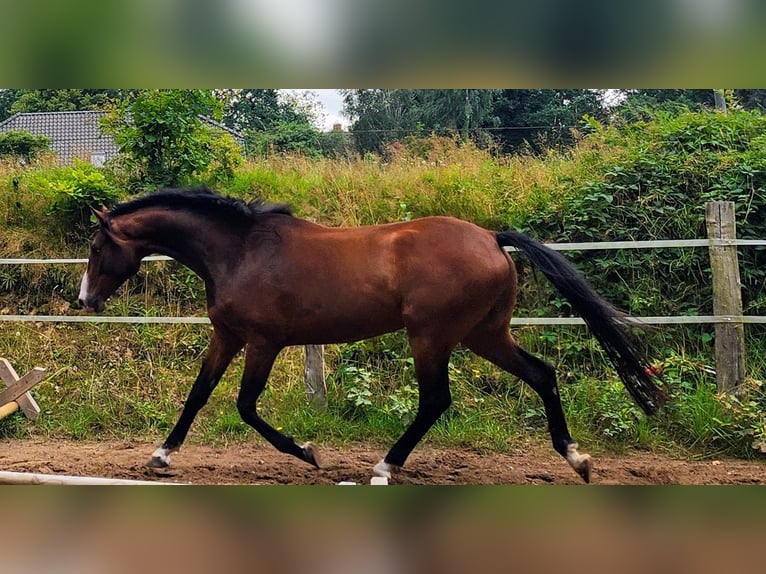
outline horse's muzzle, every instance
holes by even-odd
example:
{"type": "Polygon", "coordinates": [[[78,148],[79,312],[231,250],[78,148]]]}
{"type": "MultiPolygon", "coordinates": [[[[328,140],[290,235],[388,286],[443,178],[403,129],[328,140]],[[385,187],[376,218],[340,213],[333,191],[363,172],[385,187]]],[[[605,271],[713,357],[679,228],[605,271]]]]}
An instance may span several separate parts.
{"type": "Polygon", "coordinates": [[[79,298],[78,300],[81,306],[87,311],[93,311],[97,313],[101,313],[105,308],[105,304],[103,300],[99,298],[95,298],[87,299],[79,298]]]}
{"type": "Polygon", "coordinates": [[[87,311],[94,311],[98,313],[102,312],[105,306],[105,300],[101,297],[89,295],[89,286],[87,273],[83,275],[83,276],[78,297],[79,304],[87,311]]]}

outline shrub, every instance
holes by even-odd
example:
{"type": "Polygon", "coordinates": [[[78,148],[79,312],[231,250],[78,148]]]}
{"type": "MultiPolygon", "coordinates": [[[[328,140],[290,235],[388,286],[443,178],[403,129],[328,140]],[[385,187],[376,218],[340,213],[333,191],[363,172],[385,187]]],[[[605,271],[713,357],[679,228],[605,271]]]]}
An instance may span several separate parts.
{"type": "MultiPolygon", "coordinates": [[[[766,117],[756,112],[733,111],[727,115],[709,112],[653,115],[652,119],[620,128],[602,128],[587,136],[609,146],[623,148],[624,154],[600,162],[598,169],[604,174],[601,180],[577,182],[567,198],[557,205],[552,203],[516,222],[538,238],[568,242],[622,240],[688,239],[705,238],[705,202],[713,200],[731,200],[736,204],[739,238],[761,238],[766,236],[766,117]]],[[[591,252],[570,255],[599,291],[620,306],[636,314],[666,315],[683,314],[710,314],[712,300],[708,252],[703,249],[665,249],[591,252]]],[[[766,251],[747,247],[740,252],[744,304],[747,314],[766,314],[766,251]]]]}
{"type": "Polygon", "coordinates": [[[319,157],[322,151],[319,131],[308,123],[299,121],[290,121],[276,124],[272,130],[254,133],[250,136],[248,147],[252,154],[264,156],[272,152],[285,153],[295,153],[311,157],[319,157]]]}
{"type": "Polygon", "coordinates": [[[79,232],[87,228],[90,222],[90,207],[97,208],[103,205],[110,205],[116,201],[119,193],[102,170],[83,161],[75,160],[73,167],[55,169],[51,171],[38,174],[36,178],[36,184],[43,190],[49,201],[48,213],[57,217],[64,228],[71,227],[72,231],[79,232]]]}
{"type": "Polygon", "coordinates": [[[51,139],[45,136],[37,135],[37,136],[25,131],[15,131],[0,133],[0,157],[9,156],[14,156],[23,158],[25,162],[29,162],[33,158],[41,152],[50,149],[51,139]]]}
{"type": "Polygon", "coordinates": [[[102,120],[103,131],[113,136],[120,149],[121,156],[117,161],[126,171],[133,188],[140,189],[145,186],[177,186],[202,177],[214,159],[209,139],[201,122],[201,116],[214,115],[220,113],[220,104],[208,90],[145,90],[128,99],[102,120]]]}

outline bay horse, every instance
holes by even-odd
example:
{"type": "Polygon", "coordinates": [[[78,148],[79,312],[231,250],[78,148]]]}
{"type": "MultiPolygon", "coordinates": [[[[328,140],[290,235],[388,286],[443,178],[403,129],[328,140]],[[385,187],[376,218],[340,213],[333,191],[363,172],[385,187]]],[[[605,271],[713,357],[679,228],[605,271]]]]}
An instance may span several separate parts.
{"type": "Polygon", "coordinates": [[[372,472],[386,478],[403,466],[410,453],[451,403],[447,362],[458,343],[527,383],[542,398],[553,447],[587,483],[591,480],[591,456],[580,453],[567,428],[553,366],[527,352],[516,343],[508,330],[517,295],[517,273],[512,259],[503,248],[509,246],[525,254],[571,304],[601,344],[633,399],[649,415],[664,402],[664,395],[648,374],[626,325],[627,317],[596,293],[572,264],[557,252],[517,231],[494,232],[451,217],[432,217],[358,228],[327,227],[295,217],[289,206],[227,197],[204,188],[160,190],[94,213],[100,225],[91,242],[87,268],[81,282],[79,301],[84,308],[99,313],[119,286],[138,271],[143,257],[156,253],[166,255],[195,271],[205,283],[207,310],[213,329],[210,345],[175,426],[147,464],[151,467],[168,467],[171,454],[182,446],[192,423],[235,355],[244,348],[245,364],[236,405],[242,418],[276,448],[319,468],[318,449],[311,443],[300,445],[261,418],[256,407],[278,353],[286,346],[351,342],[406,328],[420,393],[416,417],[372,472]]]}

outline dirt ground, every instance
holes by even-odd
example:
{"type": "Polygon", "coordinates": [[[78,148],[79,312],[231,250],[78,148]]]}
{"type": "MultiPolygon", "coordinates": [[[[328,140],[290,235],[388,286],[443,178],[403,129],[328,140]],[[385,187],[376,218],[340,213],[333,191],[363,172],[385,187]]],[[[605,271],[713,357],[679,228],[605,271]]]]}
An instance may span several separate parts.
{"type": "MultiPolygon", "coordinates": [[[[152,443],[108,441],[87,442],[5,439],[0,441],[0,470],[7,471],[146,480],[206,485],[279,484],[336,484],[344,480],[367,485],[371,477],[371,467],[384,455],[384,450],[360,444],[340,449],[319,446],[324,468],[317,470],[263,443],[254,442],[217,447],[187,444],[172,457],[171,467],[161,471],[151,470],[143,466],[157,445],[152,443]]],[[[543,445],[530,445],[523,451],[486,455],[466,450],[435,448],[419,444],[402,471],[391,480],[391,484],[444,485],[509,485],[580,484],[581,480],[562,458],[543,445]]],[[[694,461],[675,459],[658,453],[635,452],[625,455],[595,454],[592,484],[611,485],[687,485],[766,484],[766,459],[751,461],[732,459],[694,461]]]]}

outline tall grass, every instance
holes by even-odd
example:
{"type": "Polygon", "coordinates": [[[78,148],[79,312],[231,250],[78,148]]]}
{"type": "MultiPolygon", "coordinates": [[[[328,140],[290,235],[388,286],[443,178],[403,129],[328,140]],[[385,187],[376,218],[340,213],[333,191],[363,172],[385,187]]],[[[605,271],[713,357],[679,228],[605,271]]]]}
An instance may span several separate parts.
{"type": "Polygon", "coordinates": [[[449,215],[470,220],[485,227],[499,229],[520,222],[523,215],[541,206],[557,205],[576,191],[579,185],[602,177],[594,158],[608,151],[596,151],[600,144],[587,143],[565,152],[551,152],[545,156],[517,156],[495,157],[485,150],[447,138],[434,137],[419,145],[399,145],[386,158],[368,157],[354,161],[281,156],[249,160],[226,187],[227,192],[244,197],[264,197],[296,206],[299,215],[330,225],[367,225],[429,215],[449,215]]]}

